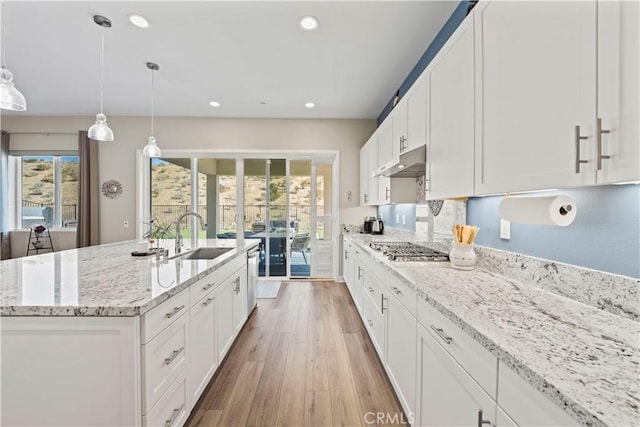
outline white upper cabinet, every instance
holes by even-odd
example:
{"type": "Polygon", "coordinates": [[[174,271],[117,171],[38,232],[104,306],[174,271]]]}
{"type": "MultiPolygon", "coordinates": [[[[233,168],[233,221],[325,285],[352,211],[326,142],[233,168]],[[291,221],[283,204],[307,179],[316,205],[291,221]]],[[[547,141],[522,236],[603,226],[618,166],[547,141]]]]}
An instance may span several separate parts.
{"type": "Polygon", "coordinates": [[[413,84],[407,96],[407,138],[400,152],[408,151],[426,144],[427,102],[428,102],[427,93],[427,84],[426,73],[423,72],[421,76],[413,84]]]}
{"type": "MultiPolygon", "coordinates": [[[[369,178],[368,174],[369,168],[369,158],[368,149],[369,145],[365,144],[360,151],[360,196],[359,200],[360,206],[366,206],[370,203],[369,196],[369,178]]],[[[374,138],[375,134],[371,137],[374,138]]]]}
{"type": "Polygon", "coordinates": [[[427,110],[428,117],[427,128],[427,199],[438,199],[471,195],[474,191],[474,22],[473,15],[469,15],[462,23],[426,69],[429,98],[427,110]]]}
{"type": "Polygon", "coordinates": [[[408,139],[408,98],[411,94],[407,93],[399,102],[395,107],[391,115],[393,125],[392,126],[392,146],[393,160],[398,160],[401,153],[405,151],[405,147],[408,139]]]}
{"type": "Polygon", "coordinates": [[[476,16],[476,152],[475,193],[480,194],[590,185],[640,180],[640,97],[639,74],[640,5],[636,2],[601,1],[507,2],[480,2],[474,11],[476,16]]]}
{"type": "Polygon", "coordinates": [[[385,121],[380,125],[376,132],[378,140],[378,162],[370,169],[375,170],[392,161],[394,155],[392,146],[393,132],[392,120],[391,117],[387,117],[385,121]]]}
{"type": "Polygon", "coordinates": [[[369,184],[368,185],[369,205],[377,205],[379,202],[379,191],[378,178],[372,176],[374,171],[377,169],[378,161],[378,140],[377,135],[375,132],[374,134],[367,143],[368,147],[368,168],[367,175],[369,184]]]}
{"type": "Polygon", "coordinates": [[[596,156],[600,153],[600,163],[596,157],[597,183],[605,183],[635,181],[640,179],[640,134],[639,127],[640,113],[639,102],[640,86],[640,50],[638,46],[640,38],[640,3],[636,1],[626,1],[620,2],[604,1],[598,3],[598,104],[597,119],[601,120],[600,141],[596,121],[596,156]]]}

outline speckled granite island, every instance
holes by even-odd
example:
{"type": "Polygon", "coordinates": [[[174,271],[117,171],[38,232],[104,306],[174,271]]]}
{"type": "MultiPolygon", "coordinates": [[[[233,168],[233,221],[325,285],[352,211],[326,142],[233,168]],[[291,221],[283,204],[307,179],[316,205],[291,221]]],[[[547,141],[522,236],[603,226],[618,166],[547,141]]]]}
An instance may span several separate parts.
{"type": "MultiPolygon", "coordinates": [[[[498,370],[510,370],[553,402],[579,424],[590,426],[640,426],[640,325],[638,321],[638,280],[612,275],[606,279],[598,272],[587,270],[573,276],[597,282],[610,294],[600,298],[606,300],[615,299],[615,294],[627,293],[616,306],[624,306],[624,317],[542,289],[543,283],[555,280],[548,271],[570,267],[542,263],[542,280],[529,270],[520,256],[506,253],[499,254],[477,248],[481,265],[509,270],[508,264],[518,260],[517,271],[523,276],[518,280],[478,267],[471,271],[454,270],[448,262],[392,262],[368,246],[372,240],[394,240],[393,237],[345,233],[345,243],[350,243],[372,263],[385,268],[388,280],[397,279],[418,296],[418,321],[430,306],[471,337],[498,360],[498,370]],[[524,284],[525,278],[539,285],[524,284]]],[[[500,405],[501,387],[498,383],[496,400],[500,405]]],[[[572,283],[577,289],[588,284],[572,283]]]]}
{"type": "MultiPolygon", "coordinates": [[[[254,250],[260,240],[246,240],[239,247],[235,240],[198,240],[198,247],[230,248],[227,252],[212,260],[166,259],[157,260],[154,255],[134,258],[135,240],[9,260],[0,262],[0,307],[2,335],[2,425],[135,425],[182,424],[247,318],[247,253],[254,250]]],[[[162,243],[165,248],[173,248],[173,240],[162,243]]]]}

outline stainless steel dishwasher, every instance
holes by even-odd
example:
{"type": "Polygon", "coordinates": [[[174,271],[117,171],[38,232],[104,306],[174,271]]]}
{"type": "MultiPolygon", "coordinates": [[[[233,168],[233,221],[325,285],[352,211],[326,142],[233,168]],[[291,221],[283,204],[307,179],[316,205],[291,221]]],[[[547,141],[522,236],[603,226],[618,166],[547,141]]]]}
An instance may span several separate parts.
{"type": "Polygon", "coordinates": [[[256,287],[259,273],[258,268],[258,260],[259,246],[257,246],[247,252],[247,287],[248,297],[247,295],[248,307],[247,314],[250,315],[252,311],[256,306],[256,287]]]}

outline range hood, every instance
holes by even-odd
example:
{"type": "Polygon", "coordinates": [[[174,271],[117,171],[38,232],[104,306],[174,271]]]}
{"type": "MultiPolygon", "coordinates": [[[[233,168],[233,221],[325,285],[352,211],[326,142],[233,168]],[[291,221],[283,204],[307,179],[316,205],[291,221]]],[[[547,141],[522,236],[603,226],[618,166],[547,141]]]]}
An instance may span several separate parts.
{"type": "Polygon", "coordinates": [[[421,176],[426,174],[426,145],[421,145],[421,146],[401,154],[398,161],[393,161],[386,164],[381,167],[373,173],[373,177],[393,177],[412,178],[421,176]]]}

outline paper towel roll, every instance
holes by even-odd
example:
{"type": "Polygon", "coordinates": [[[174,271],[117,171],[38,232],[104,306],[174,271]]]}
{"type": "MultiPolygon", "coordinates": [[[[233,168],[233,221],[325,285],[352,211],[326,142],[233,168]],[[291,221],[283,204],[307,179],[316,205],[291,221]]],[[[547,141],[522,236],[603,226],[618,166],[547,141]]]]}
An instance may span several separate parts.
{"type": "Polygon", "coordinates": [[[573,222],[576,216],[577,210],[575,202],[567,196],[557,195],[558,196],[516,197],[505,197],[499,204],[500,218],[518,223],[547,225],[568,226],[573,222]]]}

